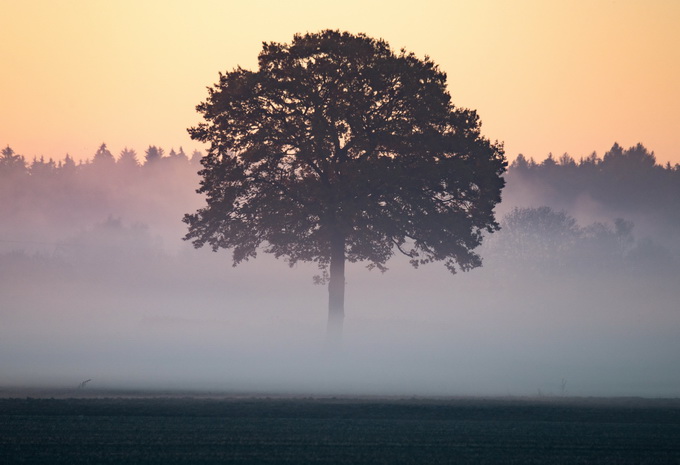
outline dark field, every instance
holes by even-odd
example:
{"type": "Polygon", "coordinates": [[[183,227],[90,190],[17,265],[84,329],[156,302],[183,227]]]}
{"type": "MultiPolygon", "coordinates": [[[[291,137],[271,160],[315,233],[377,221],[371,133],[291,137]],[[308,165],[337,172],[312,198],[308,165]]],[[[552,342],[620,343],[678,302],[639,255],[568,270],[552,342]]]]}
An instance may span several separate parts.
{"type": "Polygon", "coordinates": [[[482,464],[488,463],[585,464],[680,464],[680,400],[610,399],[477,399],[471,398],[445,399],[268,398],[191,396],[111,396],[107,393],[88,391],[89,397],[69,398],[63,394],[51,397],[16,397],[0,392],[0,463],[146,463],[161,464],[184,463],[381,463],[388,464],[411,463],[433,464],[437,463],[482,464]]]}

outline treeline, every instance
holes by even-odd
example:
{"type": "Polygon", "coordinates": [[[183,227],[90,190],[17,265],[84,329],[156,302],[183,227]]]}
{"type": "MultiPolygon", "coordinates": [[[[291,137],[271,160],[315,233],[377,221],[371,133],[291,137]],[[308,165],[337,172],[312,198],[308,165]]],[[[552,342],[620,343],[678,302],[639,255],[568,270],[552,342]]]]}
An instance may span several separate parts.
{"type": "Polygon", "coordinates": [[[195,191],[198,186],[201,152],[195,151],[189,158],[182,149],[165,152],[161,147],[150,146],[140,158],[134,149],[124,148],[116,158],[103,143],[90,159],[77,163],[68,155],[62,160],[35,158],[30,162],[8,146],[3,149],[0,158],[0,196],[3,200],[0,206],[0,250],[17,249],[29,250],[40,249],[39,244],[59,244],[111,219],[121,220],[130,225],[146,225],[153,233],[162,236],[167,243],[178,242],[183,230],[181,215],[201,205],[195,191]]]}
{"type": "Polygon", "coordinates": [[[551,154],[540,164],[520,154],[511,164],[506,175],[501,232],[489,241],[497,258],[503,258],[517,266],[547,269],[627,269],[668,271],[680,255],[680,164],[657,165],[654,154],[641,144],[625,149],[616,143],[600,158],[595,152],[577,161],[566,153],[557,159],[551,154]]]}
{"type": "Polygon", "coordinates": [[[9,145],[2,149],[0,160],[0,175],[4,176],[23,175],[37,175],[60,172],[71,172],[75,170],[92,169],[92,167],[111,168],[115,166],[120,170],[134,169],[143,166],[149,167],[159,163],[190,163],[194,165],[199,165],[202,155],[200,151],[195,150],[189,158],[181,147],[176,152],[173,147],[166,157],[164,148],[156,146],[149,146],[144,153],[144,157],[141,161],[136,150],[125,147],[116,158],[107,147],[106,143],[102,143],[91,159],[82,160],[77,164],[68,153],[63,160],[56,161],[52,158],[45,160],[45,156],[34,157],[29,164],[24,156],[15,152],[9,145]]]}
{"type": "MultiPolygon", "coordinates": [[[[625,149],[616,144],[600,158],[594,153],[577,161],[566,154],[556,159],[551,154],[540,164],[519,154],[506,173],[506,186],[498,214],[502,229],[487,239],[482,251],[487,267],[504,265],[545,270],[623,269],[668,270],[676,266],[680,255],[680,165],[658,165],[653,153],[641,144],[625,149]]],[[[90,160],[77,163],[69,156],[62,160],[35,158],[30,162],[7,145],[0,158],[0,253],[23,251],[27,253],[71,250],[66,254],[104,261],[106,250],[117,250],[110,255],[119,261],[125,256],[132,258],[162,253],[188,245],[180,240],[186,231],[181,216],[201,207],[203,200],[194,192],[199,185],[200,151],[187,156],[182,149],[165,152],[161,147],[149,146],[141,158],[134,150],[125,148],[115,157],[103,143],[90,160]]]]}
{"type": "Polygon", "coordinates": [[[637,227],[654,234],[666,235],[667,242],[675,242],[680,226],[680,165],[658,165],[653,154],[640,143],[625,150],[617,143],[600,158],[594,153],[577,161],[565,154],[556,160],[551,154],[543,162],[538,163],[521,155],[513,162],[507,174],[507,188],[504,194],[515,205],[549,206],[555,209],[564,210],[578,217],[589,216],[594,219],[622,217],[634,221],[637,227]]]}

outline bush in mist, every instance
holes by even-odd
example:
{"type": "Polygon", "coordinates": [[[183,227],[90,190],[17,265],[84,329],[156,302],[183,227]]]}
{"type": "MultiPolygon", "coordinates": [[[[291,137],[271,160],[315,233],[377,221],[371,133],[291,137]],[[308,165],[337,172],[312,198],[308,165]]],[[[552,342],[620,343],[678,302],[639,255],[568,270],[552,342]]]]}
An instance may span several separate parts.
{"type": "Polygon", "coordinates": [[[556,211],[548,206],[534,208],[528,207],[522,208],[516,207],[501,220],[502,231],[489,240],[486,257],[496,265],[523,270],[555,271],[559,270],[576,272],[595,271],[652,270],[656,262],[659,266],[659,270],[667,268],[673,261],[669,250],[647,238],[637,240],[633,234],[634,226],[632,222],[617,217],[612,223],[595,222],[580,227],[575,218],[563,211],[556,211]]]}

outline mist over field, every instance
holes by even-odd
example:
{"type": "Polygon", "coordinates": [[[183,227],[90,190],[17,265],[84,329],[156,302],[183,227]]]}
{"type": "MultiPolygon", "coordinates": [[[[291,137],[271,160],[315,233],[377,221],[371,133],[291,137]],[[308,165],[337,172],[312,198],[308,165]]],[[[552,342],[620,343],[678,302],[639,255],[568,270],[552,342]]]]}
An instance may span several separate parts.
{"type": "Polygon", "coordinates": [[[311,279],[320,272],[313,263],[292,267],[265,254],[233,269],[228,251],[196,250],[180,238],[187,232],[181,217],[201,207],[203,201],[194,191],[198,186],[198,159],[177,151],[139,165],[102,157],[85,164],[41,159],[21,164],[17,154],[3,152],[0,179],[0,386],[73,387],[90,378],[87,388],[171,389],[294,394],[680,396],[680,289],[677,283],[680,269],[680,168],[655,166],[653,155],[641,146],[625,149],[615,146],[602,158],[548,160],[538,164],[520,157],[506,173],[507,185],[496,215],[503,229],[487,238],[480,251],[485,264],[480,268],[453,276],[439,263],[412,269],[405,257],[394,256],[386,273],[366,270],[361,263],[347,265],[344,343],[338,353],[327,349],[325,342],[328,290],[311,279]]]}

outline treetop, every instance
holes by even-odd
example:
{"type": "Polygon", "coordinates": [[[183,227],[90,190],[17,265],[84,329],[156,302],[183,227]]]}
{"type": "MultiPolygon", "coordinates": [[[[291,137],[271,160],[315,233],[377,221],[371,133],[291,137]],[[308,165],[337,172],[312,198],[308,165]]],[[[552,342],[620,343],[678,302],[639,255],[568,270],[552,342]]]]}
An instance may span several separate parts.
{"type": "Polygon", "coordinates": [[[189,130],[192,138],[211,144],[203,162],[201,193],[206,194],[208,207],[185,217],[194,244],[233,249],[234,264],[255,256],[258,245],[265,244],[265,251],[295,261],[316,261],[323,266],[329,262],[329,244],[334,233],[343,237],[348,261],[366,260],[382,269],[395,249],[407,255],[414,265],[443,259],[452,272],[456,263],[462,270],[478,266],[481,259],[471,251],[481,242],[482,232],[498,229],[492,209],[499,200],[506,163],[501,143],[492,143],[480,134],[480,121],[475,111],[454,107],[446,85],[446,75],[429,58],[421,59],[403,50],[395,54],[386,42],[360,34],[326,30],[318,33],[296,34],[290,44],[264,43],[256,72],[239,68],[219,75],[219,82],[209,89],[208,99],[196,107],[206,121],[189,130]]]}

